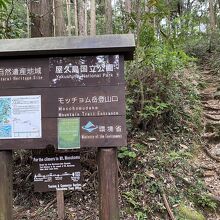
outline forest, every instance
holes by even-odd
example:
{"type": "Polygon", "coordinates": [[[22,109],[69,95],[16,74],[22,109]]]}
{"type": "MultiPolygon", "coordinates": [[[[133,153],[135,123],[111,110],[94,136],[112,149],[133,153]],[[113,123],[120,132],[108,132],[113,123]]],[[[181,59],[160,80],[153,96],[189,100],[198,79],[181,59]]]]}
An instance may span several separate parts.
{"type": "MultiPolygon", "coordinates": [[[[82,36],[112,34],[135,34],[136,48],[133,61],[126,62],[125,74],[126,80],[126,119],[128,134],[128,145],[118,149],[119,184],[120,198],[120,219],[125,220],[220,220],[220,0],[215,0],[0,0],[0,39],[71,36],[82,36]]],[[[32,180],[33,176],[31,169],[32,151],[28,150],[20,150],[13,153],[14,167],[13,179],[14,195],[14,218],[19,220],[30,219],[42,220],[57,219],[55,193],[34,193],[32,180]]],[[[65,203],[66,219],[87,220],[98,220],[98,197],[97,192],[98,182],[96,158],[96,151],[86,148],[82,153],[82,162],[84,183],[82,192],[65,192],[65,203]]]]}

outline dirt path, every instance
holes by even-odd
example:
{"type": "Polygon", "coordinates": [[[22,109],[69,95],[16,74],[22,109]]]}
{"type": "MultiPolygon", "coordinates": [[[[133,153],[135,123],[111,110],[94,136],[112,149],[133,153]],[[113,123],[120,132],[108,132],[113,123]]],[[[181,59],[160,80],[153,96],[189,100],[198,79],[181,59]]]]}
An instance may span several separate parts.
{"type": "MultiPolygon", "coordinates": [[[[205,88],[200,91],[201,101],[202,99],[203,115],[203,131],[202,135],[203,143],[203,149],[198,155],[197,161],[197,165],[203,170],[204,178],[205,183],[209,191],[218,198],[220,198],[220,76],[215,74],[211,70],[208,66],[204,65],[201,71],[201,82],[205,83],[205,88]]],[[[220,220],[220,214],[214,213],[207,220],[220,220]]],[[[220,213],[220,205],[218,209],[220,213]]]]}

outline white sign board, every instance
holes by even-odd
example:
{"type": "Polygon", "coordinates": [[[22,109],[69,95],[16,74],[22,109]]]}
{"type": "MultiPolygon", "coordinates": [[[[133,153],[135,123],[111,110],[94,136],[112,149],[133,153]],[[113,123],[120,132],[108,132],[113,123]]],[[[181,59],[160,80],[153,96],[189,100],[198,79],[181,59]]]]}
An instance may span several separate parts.
{"type": "Polygon", "coordinates": [[[29,96],[1,96],[0,99],[0,139],[12,139],[33,138],[42,138],[41,113],[41,95],[31,95],[29,96]]]}

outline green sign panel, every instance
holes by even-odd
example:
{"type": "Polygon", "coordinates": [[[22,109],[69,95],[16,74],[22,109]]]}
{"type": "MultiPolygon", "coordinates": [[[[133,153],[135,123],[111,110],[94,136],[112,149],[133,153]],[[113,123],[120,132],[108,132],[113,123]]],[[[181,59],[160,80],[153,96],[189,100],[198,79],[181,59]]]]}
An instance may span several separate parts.
{"type": "Polygon", "coordinates": [[[58,118],[58,149],[75,149],[80,148],[80,118],[58,118]]]}

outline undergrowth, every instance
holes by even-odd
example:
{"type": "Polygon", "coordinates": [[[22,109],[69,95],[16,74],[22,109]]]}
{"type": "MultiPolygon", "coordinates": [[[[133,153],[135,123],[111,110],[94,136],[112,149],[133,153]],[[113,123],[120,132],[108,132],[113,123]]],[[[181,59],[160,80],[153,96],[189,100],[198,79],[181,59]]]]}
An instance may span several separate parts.
{"type": "Polygon", "coordinates": [[[124,215],[121,219],[166,219],[167,213],[163,197],[165,195],[177,219],[181,220],[185,219],[189,220],[198,218],[183,218],[183,214],[180,210],[181,204],[185,204],[188,208],[192,209],[192,213],[197,212],[199,217],[205,215],[204,209],[213,211],[217,208],[216,204],[208,194],[208,191],[201,180],[201,171],[194,167],[193,164],[194,151],[198,147],[199,137],[193,133],[175,132],[171,133],[170,130],[161,132],[157,130],[155,133],[143,133],[136,136],[135,141],[133,138],[128,147],[120,150],[119,157],[121,166],[122,176],[120,185],[123,204],[124,215]]]}
{"type": "Polygon", "coordinates": [[[210,34],[201,34],[200,36],[190,40],[186,42],[185,46],[185,51],[191,56],[198,58],[198,60],[204,64],[204,62],[208,62],[208,66],[211,67],[212,72],[217,75],[220,75],[220,33],[216,32],[217,33],[213,33],[210,38],[210,34]]]}
{"type": "Polygon", "coordinates": [[[123,178],[121,180],[121,193],[122,199],[126,201],[123,206],[122,219],[135,219],[139,220],[150,219],[166,219],[167,213],[165,206],[164,196],[169,201],[170,206],[178,220],[191,219],[204,219],[205,214],[204,210],[215,210],[217,207],[215,202],[209,197],[207,189],[201,180],[201,171],[196,168],[193,164],[193,160],[195,152],[200,144],[199,132],[201,131],[201,110],[198,92],[199,85],[198,80],[199,76],[196,64],[197,59],[186,53],[180,48],[174,48],[167,44],[155,40],[150,42],[147,39],[148,45],[143,45],[137,50],[135,60],[126,66],[127,71],[126,75],[127,83],[127,120],[129,127],[129,136],[130,144],[119,151],[119,156],[123,178]],[[186,209],[191,210],[186,214],[186,209]]]}

